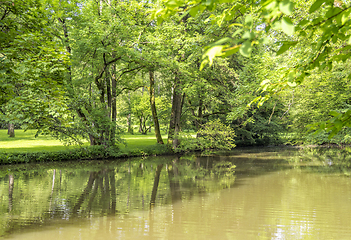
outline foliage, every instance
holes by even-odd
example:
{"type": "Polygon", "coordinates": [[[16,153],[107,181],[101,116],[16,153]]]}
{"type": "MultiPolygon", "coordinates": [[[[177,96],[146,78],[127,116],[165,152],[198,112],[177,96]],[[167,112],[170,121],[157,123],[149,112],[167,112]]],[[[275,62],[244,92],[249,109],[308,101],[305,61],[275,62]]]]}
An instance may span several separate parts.
{"type": "Polygon", "coordinates": [[[180,145],[177,151],[201,150],[206,152],[203,154],[209,153],[213,150],[230,150],[235,147],[234,141],[235,133],[230,127],[222,124],[218,118],[217,120],[206,122],[196,134],[196,138],[189,134],[180,134],[180,145]]]}
{"type": "Polygon", "coordinates": [[[69,63],[69,59],[64,53],[64,48],[50,38],[50,28],[46,25],[47,21],[47,16],[41,1],[16,1],[7,2],[3,4],[0,11],[2,16],[1,21],[2,30],[0,34],[0,59],[1,63],[0,72],[0,101],[1,105],[0,114],[0,118],[6,122],[19,124],[24,128],[39,128],[44,125],[46,130],[55,126],[58,122],[62,122],[62,125],[67,124],[71,120],[67,105],[65,103],[64,88],[63,84],[64,72],[69,63]]]}
{"type": "MultiPolygon", "coordinates": [[[[342,129],[343,124],[339,124],[336,120],[344,113],[348,111],[350,103],[350,81],[347,77],[349,70],[348,63],[342,63],[330,70],[318,71],[312,72],[310,77],[306,78],[305,81],[294,89],[294,104],[291,109],[291,113],[293,116],[291,124],[291,130],[300,133],[304,131],[305,126],[309,126],[307,125],[315,122],[314,129],[318,129],[320,125],[324,123],[325,132],[321,129],[313,134],[310,134],[309,138],[315,138],[319,140],[319,142],[335,142],[346,143],[346,139],[349,131],[349,129],[342,129]],[[330,117],[331,113],[335,118],[333,121],[338,124],[339,131],[331,132],[330,125],[325,123],[330,117]],[[342,141],[342,135],[346,138],[342,141]]],[[[310,131],[313,129],[311,124],[310,126],[310,131]]],[[[343,117],[345,123],[346,125],[346,121],[343,117]]]]}
{"type": "Polygon", "coordinates": [[[235,141],[236,145],[240,146],[265,145],[274,145],[283,143],[280,134],[286,132],[287,121],[286,117],[289,107],[285,99],[289,97],[288,95],[284,97],[276,95],[272,97],[270,101],[261,106],[257,106],[254,104],[249,104],[257,97],[261,95],[257,90],[263,80],[274,75],[278,60],[274,59],[271,52],[264,48],[254,48],[253,56],[249,59],[246,58],[241,60],[241,65],[246,66],[236,72],[238,75],[232,95],[229,101],[231,108],[226,116],[226,120],[230,123],[236,134],[235,141]]]}
{"type": "MultiPolygon", "coordinates": [[[[280,0],[274,1],[270,0],[262,1],[246,1],[242,2],[232,1],[218,1],[212,0],[204,2],[199,0],[193,1],[167,1],[163,8],[154,11],[154,16],[160,23],[176,13],[182,13],[184,18],[188,13],[193,17],[207,10],[214,12],[207,20],[219,25],[232,22],[230,26],[235,32],[226,36],[211,44],[205,49],[201,69],[207,64],[212,65],[215,57],[226,57],[238,52],[245,57],[250,56],[255,46],[267,44],[270,36],[275,41],[279,48],[275,54],[280,55],[288,52],[297,58],[294,63],[282,67],[278,78],[263,80],[261,90],[265,93],[253,100],[260,105],[273,95],[289,87],[293,87],[302,82],[316,67],[320,71],[326,69],[330,69],[337,64],[347,61],[351,54],[350,50],[351,8],[350,3],[343,1],[322,0],[310,1],[300,1],[280,0]]],[[[344,127],[349,125],[349,110],[339,114],[333,113],[333,119],[317,125],[320,130],[331,131],[331,137],[344,127]]]]}
{"type": "Polygon", "coordinates": [[[36,0],[23,1],[15,0],[0,7],[1,22],[0,43],[0,125],[11,123],[24,129],[37,129],[37,134],[50,135],[68,144],[80,144],[84,142],[109,148],[123,144],[120,136],[127,123],[129,132],[137,122],[141,133],[146,134],[153,125],[150,108],[148,76],[153,76],[152,87],[157,107],[153,107],[153,114],[159,117],[161,128],[168,133],[168,142],[177,148],[179,139],[185,139],[178,150],[221,148],[232,148],[226,145],[226,139],[220,139],[217,146],[206,134],[199,133],[196,139],[183,133],[188,130],[198,132],[208,123],[226,122],[234,129],[236,143],[245,145],[278,144],[282,142],[281,135],[294,136],[289,143],[334,142],[348,143],[350,137],[347,128],[350,124],[349,82],[351,74],[349,70],[351,9],[349,3],[327,0],[306,1],[278,0],[250,1],[190,1],[186,0],[161,2],[76,0],[70,1],[36,0]],[[319,130],[316,135],[301,134],[311,122],[311,130],[319,130]],[[325,135],[334,136],[334,140],[327,139],[325,135]]]}
{"type": "Polygon", "coordinates": [[[201,148],[206,149],[222,149],[229,150],[235,147],[235,146],[233,138],[235,135],[234,131],[228,126],[227,126],[220,122],[220,120],[213,120],[215,121],[210,121],[203,125],[201,129],[197,132],[199,141],[201,148]]]}
{"type": "Polygon", "coordinates": [[[127,148],[122,150],[117,147],[95,146],[82,147],[71,149],[56,151],[48,151],[21,153],[22,152],[6,153],[0,153],[0,165],[7,164],[31,163],[36,162],[54,162],[69,161],[86,160],[109,159],[123,158],[127,157],[144,156],[150,156],[163,155],[173,153],[166,145],[157,144],[153,145],[130,149],[127,148]]]}

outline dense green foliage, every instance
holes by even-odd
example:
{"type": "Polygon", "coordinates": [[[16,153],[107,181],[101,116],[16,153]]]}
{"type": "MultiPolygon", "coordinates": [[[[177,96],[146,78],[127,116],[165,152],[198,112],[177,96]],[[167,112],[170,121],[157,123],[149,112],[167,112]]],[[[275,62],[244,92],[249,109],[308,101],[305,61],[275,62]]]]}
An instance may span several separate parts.
{"type": "Polygon", "coordinates": [[[157,135],[158,144],[167,143],[176,151],[187,149],[209,149],[234,147],[232,137],[238,145],[252,145],[316,143],[350,143],[350,75],[349,65],[351,26],[351,9],[346,2],[324,0],[308,1],[274,0],[258,1],[172,1],[160,2],[120,1],[116,0],[102,1],[81,0],[67,1],[37,0],[7,0],[0,6],[0,69],[0,125],[9,127],[9,135],[14,136],[13,128],[36,129],[38,134],[50,135],[66,143],[79,144],[86,142],[119,152],[122,132],[149,134],[152,128],[157,135]],[[216,122],[222,122],[231,134],[226,140],[204,140],[203,136],[220,136],[223,128],[203,129],[216,122]],[[168,139],[161,140],[160,130],[168,132],[168,139]],[[181,140],[189,137],[198,136],[193,141],[181,140]]]}
{"type": "Polygon", "coordinates": [[[158,145],[150,145],[137,148],[125,149],[121,150],[117,148],[113,147],[97,146],[92,146],[76,148],[72,149],[51,151],[43,151],[23,153],[23,152],[0,153],[0,164],[15,164],[22,163],[45,162],[59,162],[63,161],[86,160],[111,159],[131,157],[140,156],[150,156],[163,155],[172,153],[170,149],[165,145],[156,144],[158,145]]]}
{"type": "MultiPolygon", "coordinates": [[[[242,55],[248,57],[252,55],[256,55],[255,51],[259,46],[264,46],[263,55],[268,52],[279,57],[272,60],[277,64],[274,68],[269,68],[265,70],[275,73],[261,82],[262,95],[256,97],[252,102],[258,102],[259,107],[271,97],[299,84],[303,83],[306,78],[319,78],[325,72],[339,72],[337,78],[345,78],[348,82],[350,74],[346,68],[342,68],[340,73],[340,66],[349,63],[350,51],[351,7],[349,3],[344,1],[323,0],[307,1],[274,0],[258,1],[218,1],[214,0],[206,1],[167,1],[164,7],[155,11],[154,15],[160,23],[177,13],[194,16],[209,11],[213,13],[207,20],[220,26],[230,23],[233,32],[227,31],[223,37],[208,45],[203,57],[201,68],[208,64],[213,65],[215,57],[227,57],[238,52],[242,55]],[[278,58],[282,62],[275,62],[278,58]]],[[[318,122],[311,129],[320,129],[316,132],[325,131],[329,134],[329,139],[346,127],[350,127],[350,120],[351,110],[347,106],[347,101],[338,99],[345,102],[339,102],[335,105],[345,104],[343,110],[337,109],[327,109],[333,117],[331,120],[316,117],[318,122]]],[[[327,78],[318,82],[322,84],[329,84],[327,78]]],[[[334,89],[337,95],[344,90],[334,89]]],[[[309,112],[312,110],[304,107],[303,111],[309,112]]],[[[267,66],[272,64],[266,61],[267,66]]],[[[317,121],[309,121],[314,124],[317,121]]]]}
{"type": "Polygon", "coordinates": [[[231,127],[223,124],[218,120],[210,121],[202,125],[201,129],[196,132],[196,139],[190,134],[184,134],[180,135],[180,144],[177,149],[177,151],[188,151],[199,150],[204,151],[204,154],[211,153],[211,150],[230,150],[235,147],[234,140],[235,134],[231,127]]]}

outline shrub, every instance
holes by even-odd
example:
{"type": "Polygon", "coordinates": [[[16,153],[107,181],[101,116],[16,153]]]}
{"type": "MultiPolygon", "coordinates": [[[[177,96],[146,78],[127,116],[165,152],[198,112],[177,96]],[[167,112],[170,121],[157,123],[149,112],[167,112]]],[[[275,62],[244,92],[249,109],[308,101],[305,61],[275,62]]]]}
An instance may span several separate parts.
{"type": "Polygon", "coordinates": [[[131,151],[122,151],[117,147],[95,146],[83,147],[79,148],[60,151],[50,152],[44,151],[40,152],[22,153],[0,153],[0,164],[9,164],[22,163],[39,162],[62,161],[86,160],[103,159],[108,159],[125,157],[138,156],[157,155],[161,155],[171,153],[170,149],[165,145],[157,144],[153,145],[131,151]]]}
{"type": "Polygon", "coordinates": [[[179,135],[180,144],[177,150],[178,152],[195,150],[199,150],[207,152],[213,150],[230,150],[235,147],[234,140],[235,135],[234,131],[230,126],[226,126],[218,120],[210,121],[203,125],[201,129],[197,132],[196,139],[191,135],[183,133],[179,135]]]}

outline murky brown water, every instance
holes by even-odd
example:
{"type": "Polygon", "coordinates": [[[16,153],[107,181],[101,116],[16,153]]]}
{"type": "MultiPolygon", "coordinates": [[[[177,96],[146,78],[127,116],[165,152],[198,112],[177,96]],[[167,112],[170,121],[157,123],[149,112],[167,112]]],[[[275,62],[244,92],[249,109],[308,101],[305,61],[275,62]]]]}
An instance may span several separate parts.
{"type": "Polygon", "coordinates": [[[351,180],[348,176],[348,158],[338,153],[317,153],[293,151],[265,152],[236,151],[233,155],[220,157],[164,158],[142,160],[120,163],[102,162],[93,166],[83,164],[82,167],[62,165],[49,165],[37,171],[35,167],[28,170],[9,169],[0,181],[1,225],[1,233],[3,239],[65,239],[249,239],[351,239],[351,180]],[[233,169],[232,164],[238,166],[233,169]]]}

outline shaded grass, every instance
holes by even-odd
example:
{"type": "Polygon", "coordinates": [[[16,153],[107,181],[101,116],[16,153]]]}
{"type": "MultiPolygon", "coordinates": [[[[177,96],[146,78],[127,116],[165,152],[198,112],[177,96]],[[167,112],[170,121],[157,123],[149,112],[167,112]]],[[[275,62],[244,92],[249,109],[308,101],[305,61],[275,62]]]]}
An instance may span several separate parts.
{"type": "MultiPolygon", "coordinates": [[[[60,141],[49,136],[38,136],[36,139],[35,136],[36,130],[29,130],[25,132],[23,130],[19,130],[15,129],[15,138],[10,138],[7,134],[7,130],[0,130],[0,152],[9,153],[22,153],[45,151],[53,152],[58,151],[62,151],[77,148],[77,146],[66,146],[60,141]]],[[[136,134],[132,135],[130,134],[126,134],[121,136],[124,140],[126,144],[120,144],[120,149],[125,151],[145,148],[145,147],[157,144],[154,133],[150,133],[148,135],[136,134]]],[[[166,139],[167,135],[162,135],[163,139],[166,139]]],[[[85,142],[84,146],[88,146],[89,144],[85,142]]]]}

